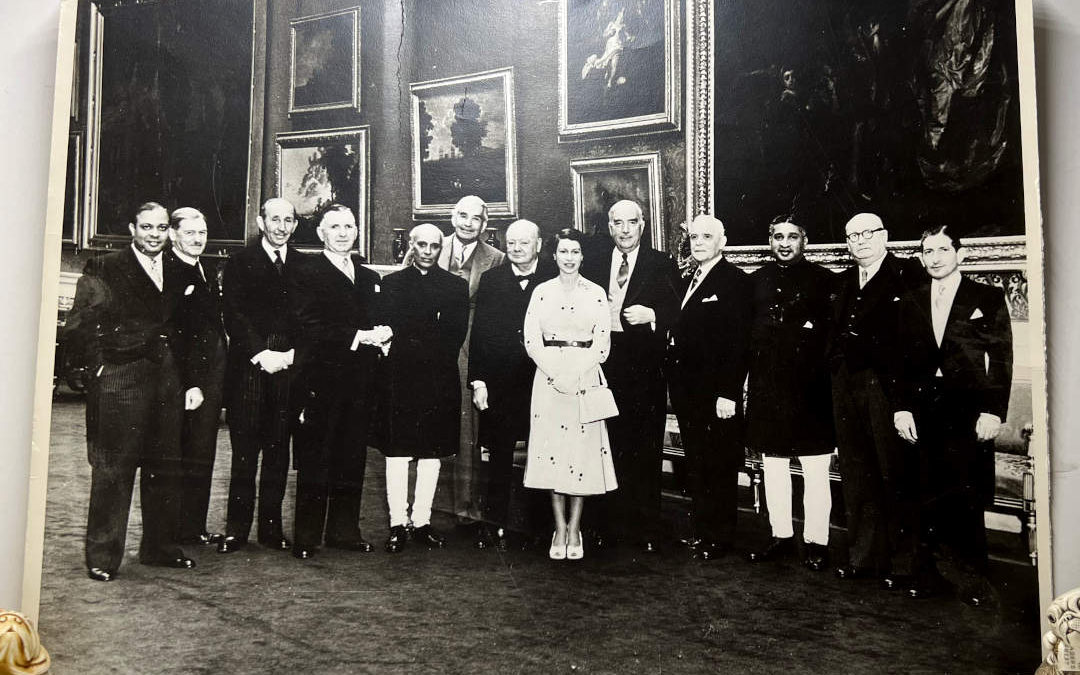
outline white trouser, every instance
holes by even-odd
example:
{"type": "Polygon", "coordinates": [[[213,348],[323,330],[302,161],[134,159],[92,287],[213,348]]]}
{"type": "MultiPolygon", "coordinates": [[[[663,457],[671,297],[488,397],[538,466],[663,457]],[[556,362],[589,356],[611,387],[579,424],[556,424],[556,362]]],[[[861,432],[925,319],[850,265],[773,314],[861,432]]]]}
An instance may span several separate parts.
{"type": "MultiPolygon", "coordinates": [[[[387,500],[391,527],[405,525],[409,520],[408,485],[410,457],[386,457],[386,480],[387,500]]],[[[437,458],[418,459],[411,518],[413,526],[420,527],[430,524],[432,507],[441,465],[441,461],[437,458]]]]}
{"type": "MultiPolygon", "coordinates": [[[[832,503],[829,477],[830,455],[799,456],[803,472],[804,488],[804,526],[803,537],[805,542],[827,545],[829,536],[829,525],[832,503]]],[[[773,536],[779,538],[788,538],[794,535],[792,520],[792,484],[790,470],[790,459],[786,457],[763,456],[763,469],[766,499],[773,536]]]]}

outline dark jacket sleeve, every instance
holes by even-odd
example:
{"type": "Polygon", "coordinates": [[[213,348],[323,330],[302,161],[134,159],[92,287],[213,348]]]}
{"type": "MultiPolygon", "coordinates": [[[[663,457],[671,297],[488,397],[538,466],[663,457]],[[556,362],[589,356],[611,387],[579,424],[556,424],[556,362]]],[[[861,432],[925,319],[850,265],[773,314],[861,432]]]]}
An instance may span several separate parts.
{"type": "Polygon", "coordinates": [[[1007,414],[1012,382],[1013,347],[1011,323],[1003,292],[995,288],[987,288],[987,304],[991,306],[989,332],[986,350],[988,361],[987,377],[989,385],[982,394],[983,400],[982,411],[996,415],[1004,422],[1007,414]]]}
{"type": "Polygon", "coordinates": [[[499,318],[493,299],[493,288],[494,270],[499,268],[494,268],[481,275],[475,299],[475,308],[469,345],[468,382],[479,380],[487,383],[490,378],[490,371],[488,350],[492,343],[492,329],[499,318]]]}
{"type": "Polygon", "coordinates": [[[753,316],[753,300],[752,283],[749,276],[737,268],[732,267],[729,273],[731,277],[728,313],[724,320],[727,327],[727,341],[723,348],[713,350],[720,362],[720,366],[717,370],[719,377],[716,384],[719,395],[734,401],[741,407],[744,385],[748,370],[749,347],[753,316]]]}
{"type": "Polygon", "coordinates": [[[68,314],[64,330],[66,346],[73,364],[89,369],[92,376],[103,361],[101,344],[98,338],[103,315],[108,311],[110,292],[101,275],[101,267],[99,258],[93,258],[87,262],[82,275],[77,282],[76,292],[72,308],[68,314]]]}
{"type": "Polygon", "coordinates": [[[230,349],[238,352],[246,361],[267,348],[267,336],[259,333],[247,314],[253,293],[252,283],[251,256],[245,255],[246,249],[235,254],[228,259],[224,267],[222,285],[225,328],[230,340],[230,349]]]}

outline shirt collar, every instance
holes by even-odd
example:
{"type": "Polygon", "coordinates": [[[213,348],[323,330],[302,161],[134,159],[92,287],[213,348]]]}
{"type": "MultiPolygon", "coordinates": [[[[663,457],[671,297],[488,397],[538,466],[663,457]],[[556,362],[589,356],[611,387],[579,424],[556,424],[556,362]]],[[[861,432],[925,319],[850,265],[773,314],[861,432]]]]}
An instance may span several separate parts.
{"type": "Polygon", "coordinates": [[[698,269],[702,271],[701,277],[698,280],[703,279],[711,270],[714,267],[724,258],[722,253],[711,260],[700,263],[698,269]]]}
{"type": "Polygon", "coordinates": [[[161,252],[154,256],[150,256],[144,253],[132,244],[131,247],[137,257],[142,263],[144,266],[161,261],[161,252]]]}
{"type": "Polygon", "coordinates": [[[172,250],[175,256],[181,261],[191,266],[195,266],[199,263],[199,258],[191,256],[183,252],[177,248],[173,246],[172,250]]]}
{"type": "Polygon", "coordinates": [[[461,257],[462,261],[467,260],[479,242],[479,237],[467,244],[461,241],[456,235],[451,235],[452,241],[451,252],[452,254],[459,249],[462,252],[461,257]]]}
{"type": "Polygon", "coordinates": [[[959,267],[952,273],[943,279],[932,279],[931,284],[932,288],[932,292],[940,293],[939,288],[944,287],[947,294],[954,296],[962,278],[959,267]]]}
{"type": "Polygon", "coordinates": [[[323,249],[322,254],[337,267],[344,267],[347,261],[351,260],[351,256],[348,254],[342,254],[325,249],[323,249]]]}
{"type": "Polygon", "coordinates": [[[885,259],[888,254],[886,254],[881,256],[877,261],[866,267],[859,267],[867,272],[867,281],[869,281],[878,271],[882,265],[885,259]]]}
{"type": "Polygon", "coordinates": [[[275,261],[275,251],[280,251],[282,262],[286,262],[288,247],[283,245],[279,248],[275,248],[269,244],[265,237],[261,237],[260,240],[262,247],[272,261],[275,261]]]}
{"type": "Polygon", "coordinates": [[[519,272],[518,268],[511,263],[511,271],[515,277],[519,277],[527,275],[535,274],[538,266],[538,259],[534,259],[531,264],[527,272],[519,272]]]}

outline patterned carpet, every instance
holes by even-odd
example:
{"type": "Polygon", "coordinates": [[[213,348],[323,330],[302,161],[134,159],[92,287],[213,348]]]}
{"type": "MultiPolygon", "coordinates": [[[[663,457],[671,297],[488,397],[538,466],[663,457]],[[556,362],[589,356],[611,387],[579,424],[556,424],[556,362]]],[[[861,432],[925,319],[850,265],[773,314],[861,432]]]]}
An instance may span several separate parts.
{"type": "MultiPolygon", "coordinates": [[[[180,571],[140,566],[134,557],[140,527],[137,508],[133,511],[126,558],[118,580],[106,585],[85,578],[82,543],[90,471],[85,459],[82,399],[66,396],[54,405],[40,630],[58,675],[105,673],[843,673],[1031,673],[1039,661],[1039,617],[1034,569],[1001,561],[991,563],[999,604],[995,609],[973,610],[952,599],[915,601],[882,592],[868,582],[841,582],[828,573],[809,573],[793,562],[753,567],[737,554],[709,564],[692,560],[674,543],[658,556],[640,560],[630,550],[587,554],[583,562],[551,562],[540,551],[475,551],[443,511],[434,522],[450,539],[447,549],[432,552],[414,547],[395,557],[381,551],[386,515],[381,454],[370,453],[362,526],[367,537],[381,546],[371,555],[325,550],[309,562],[253,545],[230,556],[196,550],[197,570],[180,571]]],[[[211,527],[222,527],[229,455],[227,432],[221,431],[211,508],[211,527]]],[[[741,554],[768,536],[764,516],[741,515],[741,554]]],[[[668,504],[673,536],[686,529],[683,514],[668,504]]],[[[994,546],[1015,546],[1014,536],[994,546]]],[[[441,500],[447,499],[443,474],[441,500]]]]}

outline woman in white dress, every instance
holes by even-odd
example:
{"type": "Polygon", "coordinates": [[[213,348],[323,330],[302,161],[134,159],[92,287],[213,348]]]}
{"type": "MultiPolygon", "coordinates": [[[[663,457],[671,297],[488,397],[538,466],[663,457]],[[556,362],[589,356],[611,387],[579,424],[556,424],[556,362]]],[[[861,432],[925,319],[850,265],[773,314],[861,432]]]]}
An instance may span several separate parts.
{"type": "Polygon", "coordinates": [[[581,423],[580,400],[583,390],[600,385],[600,365],[608,356],[610,345],[610,312],[605,290],[580,276],[583,235],[577,230],[563,229],[556,236],[554,257],[559,273],[558,277],[538,285],[534,291],[525,316],[523,334],[526,352],[538,367],[532,389],[530,429],[524,486],[550,490],[556,530],[553,534],[549,555],[553,559],[581,559],[584,553],[580,528],[584,497],[614,490],[617,485],[605,421],[581,423]]]}

